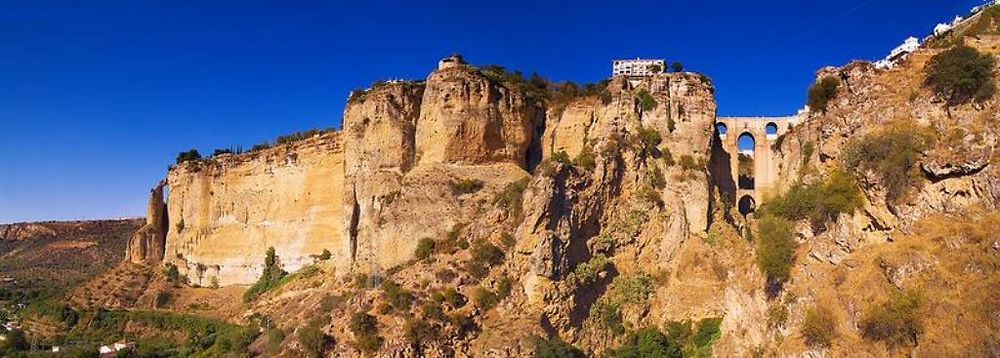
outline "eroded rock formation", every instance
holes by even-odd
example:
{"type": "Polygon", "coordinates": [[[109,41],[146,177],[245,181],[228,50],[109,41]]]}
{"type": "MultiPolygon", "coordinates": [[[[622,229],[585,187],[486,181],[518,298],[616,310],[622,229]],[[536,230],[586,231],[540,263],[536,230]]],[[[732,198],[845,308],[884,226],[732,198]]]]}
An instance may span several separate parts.
{"type": "Polygon", "coordinates": [[[158,263],[163,260],[165,250],[167,230],[167,206],[164,200],[164,190],[165,182],[161,180],[151,191],[147,207],[146,224],[134,233],[127,243],[126,260],[133,263],[158,263]]]}

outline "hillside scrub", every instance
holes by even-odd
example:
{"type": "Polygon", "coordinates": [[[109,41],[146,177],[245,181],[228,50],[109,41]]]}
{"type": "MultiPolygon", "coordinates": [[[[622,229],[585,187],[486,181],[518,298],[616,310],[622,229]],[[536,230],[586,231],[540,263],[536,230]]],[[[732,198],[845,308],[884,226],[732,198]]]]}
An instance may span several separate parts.
{"type": "Polygon", "coordinates": [[[532,336],[532,343],[534,350],[533,358],[583,358],[587,356],[584,353],[575,347],[559,338],[560,337],[555,337],[548,339],[536,336],[532,336]]]}
{"type": "Polygon", "coordinates": [[[787,281],[790,277],[791,268],[794,261],[797,246],[793,224],[788,220],[779,216],[769,215],[763,215],[759,221],[756,256],[759,267],[767,276],[769,283],[780,285],[787,281]]]}
{"type": "Polygon", "coordinates": [[[993,76],[997,60],[991,55],[982,53],[973,48],[963,44],[951,48],[932,57],[925,70],[925,83],[939,96],[946,100],[949,106],[958,105],[972,101],[983,102],[992,98],[996,91],[996,86],[993,76]]]}
{"type": "Polygon", "coordinates": [[[256,283],[244,292],[243,298],[244,302],[248,303],[254,300],[259,296],[269,290],[279,286],[281,281],[288,274],[279,266],[277,257],[273,247],[269,247],[266,253],[265,260],[265,267],[263,273],[256,283]]]}
{"type": "Polygon", "coordinates": [[[885,302],[869,309],[860,322],[863,337],[874,340],[883,341],[890,345],[916,344],[919,336],[924,331],[919,312],[923,304],[923,297],[919,292],[913,291],[896,292],[885,302]]]}
{"type": "Polygon", "coordinates": [[[434,253],[435,249],[436,243],[433,239],[424,237],[420,239],[417,244],[414,254],[418,260],[423,260],[428,258],[434,253]]]}
{"type": "Polygon", "coordinates": [[[829,310],[821,307],[813,307],[806,311],[801,330],[805,343],[808,345],[816,347],[824,347],[829,346],[836,337],[836,323],[835,318],[829,310]]]}
{"type": "Polygon", "coordinates": [[[572,161],[573,165],[581,167],[587,170],[593,170],[596,166],[596,161],[592,147],[589,145],[585,145],[578,154],[572,161]]]}
{"type": "Polygon", "coordinates": [[[657,329],[652,327],[647,327],[629,335],[625,344],[618,348],[610,351],[610,357],[617,358],[648,357],[680,358],[684,356],[683,352],[680,346],[657,329]]]}
{"type": "Polygon", "coordinates": [[[852,213],[863,204],[863,198],[857,186],[853,177],[842,170],[834,170],[824,181],[808,184],[798,183],[794,185],[784,194],[775,198],[763,205],[760,211],[769,214],[793,221],[808,219],[814,230],[821,230],[826,224],[835,220],[841,213],[852,213]]]}
{"type": "Polygon", "coordinates": [[[501,263],[505,260],[505,254],[501,249],[485,239],[478,239],[473,242],[471,253],[472,258],[466,262],[465,267],[468,272],[475,277],[480,279],[484,277],[489,273],[489,269],[501,263]]]}
{"type": "Polygon", "coordinates": [[[621,308],[625,305],[641,305],[646,304],[649,297],[654,292],[652,276],[646,273],[641,273],[636,275],[615,277],[608,289],[591,307],[590,312],[591,318],[602,327],[609,329],[613,333],[619,335],[625,333],[626,329],[621,314],[621,308]]]}
{"type": "Polygon", "coordinates": [[[873,174],[875,183],[885,190],[887,203],[897,204],[907,193],[920,187],[924,181],[918,163],[923,152],[933,143],[934,135],[930,129],[904,123],[896,123],[866,135],[849,143],[844,150],[843,163],[845,169],[863,178],[869,174],[873,174]]]}
{"type": "Polygon", "coordinates": [[[329,321],[330,316],[321,316],[310,320],[307,325],[297,330],[297,338],[306,356],[311,357],[321,357],[330,341],[328,336],[321,329],[325,322],[329,321]]]}
{"type": "Polygon", "coordinates": [[[364,312],[358,312],[351,317],[348,326],[349,330],[351,331],[355,338],[358,348],[365,352],[372,353],[376,352],[382,347],[384,340],[379,334],[378,322],[376,318],[364,312]]]}
{"type": "Polygon", "coordinates": [[[829,103],[836,95],[840,82],[836,77],[824,77],[815,83],[809,88],[807,96],[807,104],[811,110],[825,113],[829,103]]]}

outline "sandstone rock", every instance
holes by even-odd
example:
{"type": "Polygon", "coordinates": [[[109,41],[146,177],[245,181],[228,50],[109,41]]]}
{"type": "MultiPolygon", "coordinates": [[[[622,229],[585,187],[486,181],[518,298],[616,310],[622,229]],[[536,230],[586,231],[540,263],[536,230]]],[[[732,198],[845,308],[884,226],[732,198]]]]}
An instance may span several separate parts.
{"type": "Polygon", "coordinates": [[[160,181],[151,191],[147,209],[146,224],[134,233],[127,244],[126,260],[133,263],[158,263],[163,260],[165,250],[167,230],[167,207],[164,201],[164,191],[165,181],[160,181]]]}
{"type": "Polygon", "coordinates": [[[293,271],[315,260],[309,255],[320,255],[324,249],[331,251],[334,262],[343,262],[349,255],[347,240],[341,236],[344,157],[341,133],[327,133],[293,143],[277,145],[268,149],[180,164],[168,172],[169,195],[167,200],[169,223],[164,261],[175,264],[196,285],[209,286],[215,279],[220,285],[249,284],[258,280],[264,266],[263,259],[268,247],[273,247],[285,271],[293,271]]]}
{"type": "Polygon", "coordinates": [[[540,110],[522,91],[513,90],[495,82],[471,66],[457,66],[435,71],[428,77],[423,95],[420,116],[416,129],[416,156],[420,164],[444,163],[469,165],[508,162],[525,167],[527,150],[533,139],[536,122],[541,114],[540,110]]]}

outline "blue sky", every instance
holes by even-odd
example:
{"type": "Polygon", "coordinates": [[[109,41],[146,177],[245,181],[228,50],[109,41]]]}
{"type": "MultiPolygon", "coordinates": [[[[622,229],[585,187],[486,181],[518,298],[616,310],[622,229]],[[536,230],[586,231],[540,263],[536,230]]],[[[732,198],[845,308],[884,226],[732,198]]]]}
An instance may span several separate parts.
{"type": "Polygon", "coordinates": [[[964,13],[979,0],[937,1],[887,0],[831,1],[633,1],[629,2],[465,1],[269,1],[16,1],[6,0],[0,16],[0,222],[95,218],[143,215],[148,189],[161,178],[178,152],[193,147],[204,153],[238,144],[246,148],[284,133],[316,127],[338,127],[347,93],[379,79],[425,77],[442,55],[460,51],[471,63],[494,63],[559,80],[596,81],[608,76],[612,58],[653,57],[682,61],[688,69],[708,74],[716,84],[720,115],[784,115],[799,109],[816,68],[882,56],[909,35],[925,35],[936,23],[964,13]]]}

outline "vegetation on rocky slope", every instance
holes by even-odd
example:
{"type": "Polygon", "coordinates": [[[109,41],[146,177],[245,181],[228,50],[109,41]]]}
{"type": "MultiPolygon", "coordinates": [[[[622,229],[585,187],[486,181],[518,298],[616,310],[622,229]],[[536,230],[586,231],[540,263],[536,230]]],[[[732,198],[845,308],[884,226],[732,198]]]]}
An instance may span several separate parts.
{"type": "Polygon", "coordinates": [[[983,102],[993,97],[996,91],[996,84],[993,76],[997,60],[990,54],[982,53],[971,47],[964,45],[959,45],[934,56],[925,70],[926,76],[925,82],[933,91],[946,100],[949,105],[956,105],[972,101],[983,102]]]}

